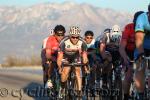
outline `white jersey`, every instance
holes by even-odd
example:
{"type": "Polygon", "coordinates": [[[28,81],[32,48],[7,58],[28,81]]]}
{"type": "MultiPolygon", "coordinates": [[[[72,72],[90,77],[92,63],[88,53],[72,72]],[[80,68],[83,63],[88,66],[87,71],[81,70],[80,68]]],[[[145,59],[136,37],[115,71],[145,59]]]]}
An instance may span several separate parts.
{"type": "Polygon", "coordinates": [[[77,44],[76,45],[72,44],[69,38],[70,37],[67,37],[63,39],[60,44],[60,51],[64,52],[64,54],[69,55],[73,55],[80,51],[83,52],[83,51],[87,51],[87,46],[84,40],[80,38],[77,44]]]}
{"type": "Polygon", "coordinates": [[[90,44],[87,44],[87,48],[95,48],[94,43],[95,45],[95,40],[94,38],[90,44]]]}

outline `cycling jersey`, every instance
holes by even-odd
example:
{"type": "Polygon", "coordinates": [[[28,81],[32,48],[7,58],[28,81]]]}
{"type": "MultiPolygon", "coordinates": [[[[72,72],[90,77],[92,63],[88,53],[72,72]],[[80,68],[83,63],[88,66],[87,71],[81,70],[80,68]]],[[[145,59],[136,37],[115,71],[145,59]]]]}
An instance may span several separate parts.
{"type": "Polygon", "coordinates": [[[94,38],[90,44],[87,44],[87,48],[95,48],[94,43],[95,43],[95,39],[94,38]]]}
{"type": "Polygon", "coordinates": [[[85,42],[83,40],[79,39],[78,43],[76,45],[72,44],[69,38],[69,37],[66,39],[62,42],[61,41],[60,48],[60,52],[61,50],[64,54],[69,55],[73,55],[77,52],[81,52],[80,51],[82,52],[87,51],[87,46],[85,42]]]}
{"type": "Polygon", "coordinates": [[[95,46],[96,51],[96,55],[99,55],[100,51],[99,53],[99,47],[101,40],[103,36],[102,34],[98,36],[95,40],[94,46],[95,46]]]}
{"type": "Polygon", "coordinates": [[[120,59],[119,46],[121,38],[121,32],[109,32],[111,33],[103,34],[102,40],[101,38],[100,43],[105,43],[106,45],[106,49],[105,50],[109,52],[111,54],[112,58],[112,62],[114,66],[119,66],[120,64],[120,59]]]}
{"type": "Polygon", "coordinates": [[[50,36],[45,38],[43,41],[41,54],[42,62],[42,66],[44,67],[45,66],[49,66],[45,63],[47,62],[46,53],[46,49],[50,49],[53,51],[51,53],[52,57],[52,61],[56,62],[54,61],[56,61],[57,53],[59,46],[59,44],[55,37],[56,36],[51,35],[50,36]]]}
{"type": "Polygon", "coordinates": [[[46,44],[49,37],[47,37],[43,40],[42,49],[45,49],[46,48],[46,44]]]}
{"type": "Polygon", "coordinates": [[[56,52],[57,51],[58,51],[59,46],[59,42],[57,40],[55,36],[49,36],[46,42],[46,49],[51,49],[52,50],[52,54],[56,52]]]}
{"type": "Polygon", "coordinates": [[[116,50],[118,50],[121,37],[121,33],[119,32],[111,32],[108,34],[103,34],[103,36],[101,40],[99,41],[105,43],[106,43],[106,49],[113,50],[111,49],[116,50]]]}
{"type": "Polygon", "coordinates": [[[95,40],[94,38],[90,44],[87,44],[87,50],[88,54],[92,54],[96,52],[95,45],[95,40]]]}
{"type": "MultiPolygon", "coordinates": [[[[42,51],[42,59],[47,59],[46,58],[45,53],[47,52],[44,50],[49,49],[51,50],[51,53],[48,55],[52,55],[52,60],[55,61],[56,59],[59,47],[59,43],[55,37],[56,36],[51,35],[50,36],[46,38],[43,40],[42,51]],[[45,57],[44,58],[44,56],[45,56],[45,57]]],[[[45,61],[47,60],[43,60],[45,61]]]]}
{"type": "Polygon", "coordinates": [[[145,35],[143,45],[145,49],[150,49],[150,22],[148,16],[149,16],[147,12],[146,12],[144,13],[143,13],[140,15],[139,16],[137,19],[135,28],[135,32],[141,31],[145,33],[145,35]]]}
{"type": "Polygon", "coordinates": [[[126,50],[126,51],[133,52],[135,48],[135,38],[134,33],[135,35],[134,28],[134,23],[131,23],[126,25],[122,34],[121,42],[122,41],[127,41],[126,50]]]}
{"type": "Polygon", "coordinates": [[[86,52],[87,50],[87,46],[85,42],[85,41],[80,38],[76,45],[72,44],[69,37],[65,37],[67,38],[64,38],[60,44],[60,53],[63,53],[64,54],[64,58],[72,59],[73,61],[76,57],[80,57],[80,55],[82,52],[86,52]]]}

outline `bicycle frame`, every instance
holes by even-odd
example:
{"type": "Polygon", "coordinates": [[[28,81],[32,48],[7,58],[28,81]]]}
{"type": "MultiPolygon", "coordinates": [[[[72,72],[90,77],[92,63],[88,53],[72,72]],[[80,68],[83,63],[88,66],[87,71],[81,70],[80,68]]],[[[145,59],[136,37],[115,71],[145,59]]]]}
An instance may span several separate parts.
{"type": "Polygon", "coordinates": [[[67,85],[69,85],[65,88],[67,88],[66,91],[68,93],[67,96],[71,96],[68,98],[73,100],[77,98],[76,97],[75,92],[76,94],[74,87],[76,83],[74,82],[76,82],[75,77],[75,71],[74,71],[76,66],[77,67],[85,66],[87,64],[76,63],[72,62],[74,63],[62,63],[62,67],[66,67],[64,66],[68,67],[72,67],[71,68],[68,79],[67,80],[67,85]]]}
{"type": "Polygon", "coordinates": [[[145,68],[145,81],[146,85],[145,83],[145,89],[144,93],[145,97],[143,98],[148,99],[149,99],[149,94],[147,93],[148,91],[147,92],[148,88],[148,79],[150,76],[150,56],[148,57],[143,57],[145,58],[141,60],[143,61],[141,61],[139,66],[141,66],[137,69],[136,63],[134,63],[133,70],[133,76],[132,89],[133,87],[132,91],[132,95],[134,100],[136,100],[136,99],[138,95],[137,96],[137,91],[135,86],[134,79],[136,71],[138,71],[144,68],[145,68]]]}

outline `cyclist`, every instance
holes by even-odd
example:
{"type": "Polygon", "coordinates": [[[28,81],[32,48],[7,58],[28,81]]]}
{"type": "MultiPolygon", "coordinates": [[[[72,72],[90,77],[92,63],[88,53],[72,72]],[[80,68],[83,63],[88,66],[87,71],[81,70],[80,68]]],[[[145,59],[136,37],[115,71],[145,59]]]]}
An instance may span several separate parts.
{"type": "Polygon", "coordinates": [[[111,70],[111,64],[115,65],[113,66],[118,66],[120,65],[119,60],[120,62],[119,46],[120,41],[121,37],[121,33],[120,28],[118,25],[113,25],[111,29],[105,29],[102,37],[100,40],[99,51],[100,49],[100,54],[102,59],[103,67],[104,67],[103,70],[103,84],[105,88],[105,85],[107,78],[108,75],[111,70]]]}
{"type": "Polygon", "coordinates": [[[94,42],[95,44],[94,33],[93,32],[89,30],[90,31],[86,31],[84,35],[85,36],[84,39],[87,45],[87,50],[89,62],[90,66],[92,66],[93,60],[93,58],[96,58],[94,57],[95,51],[95,47],[94,42]]]}
{"type": "MultiPolygon", "coordinates": [[[[148,12],[145,12],[138,16],[135,27],[135,33],[136,31],[135,38],[135,42],[137,50],[136,62],[137,68],[137,70],[139,66],[140,68],[139,64],[140,66],[140,61],[142,60],[143,56],[150,56],[150,43],[149,45],[150,41],[150,3],[148,6],[148,12]]],[[[144,78],[145,80],[144,76],[145,68],[142,68],[139,72],[139,69],[136,73],[135,81],[137,90],[139,92],[138,95],[139,93],[139,97],[140,99],[138,100],[143,100],[144,90],[144,83],[145,85],[144,78]]],[[[150,79],[148,83],[149,85],[150,88],[150,79]]]]}
{"type": "Polygon", "coordinates": [[[129,64],[131,60],[132,61],[134,60],[134,56],[135,42],[135,33],[134,31],[135,27],[135,23],[138,16],[142,13],[143,13],[143,11],[139,11],[135,13],[134,16],[133,23],[130,23],[126,25],[122,34],[122,36],[120,46],[119,48],[120,54],[123,59],[123,63],[122,65],[126,67],[123,67],[124,72],[125,70],[127,71],[125,75],[125,78],[122,83],[123,83],[124,96],[124,100],[128,100],[129,98],[129,92],[132,76],[132,72],[133,64],[129,64]],[[126,68],[127,66],[127,70],[126,68]]]}
{"type": "MultiPolygon", "coordinates": [[[[89,30],[85,32],[84,37],[85,35],[84,39],[87,45],[87,51],[88,57],[90,68],[92,68],[94,69],[90,70],[90,80],[89,78],[90,82],[89,85],[88,85],[91,90],[91,93],[94,93],[92,90],[94,86],[94,83],[95,79],[94,75],[96,71],[95,72],[94,65],[95,63],[93,62],[97,59],[96,58],[95,52],[96,54],[95,44],[94,33],[91,31],[89,30]]],[[[84,86],[84,82],[83,80],[83,84],[84,86]]],[[[83,78],[84,80],[84,77],[83,78]]]]}
{"type": "MultiPolygon", "coordinates": [[[[70,71],[70,67],[68,66],[63,66],[63,69],[62,66],[62,60],[64,60],[69,63],[76,62],[81,62],[80,57],[82,57],[82,61],[84,65],[85,64],[88,62],[87,53],[87,46],[85,42],[80,37],[80,31],[79,27],[75,26],[72,26],[71,28],[70,26],[69,37],[65,39],[61,44],[60,42],[60,52],[58,54],[57,62],[60,74],[61,74],[61,89],[62,87],[61,92],[63,96],[64,94],[64,90],[68,76],[70,71]],[[74,60],[78,59],[77,60],[77,61],[74,60]]],[[[78,95],[81,95],[82,82],[82,78],[81,75],[82,75],[81,71],[81,67],[75,67],[75,72],[77,83],[77,91],[78,95]]]]}
{"type": "Polygon", "coordinates": [[[84,40],[86,41],[88,49],[89,48],[94,48],[95,39],[94,38],[94,33],[91,31],[89,30],[85,32],[84,36],[85,36],[84,40]]]}
{"type": "Polygon", "coordinates": [[[43,74],[44,78],[44,87],[46,88],[50,88],[52,87],[51,78],[50,80],[51,74],[52,72],[54,67],[57,65],[56,62],[57,54],[59,46],[59,42],[61,41],[64,36],[66,31],[65,30],[64,26],[60,25],[57,25],[54,29],[54,34],[49,36],[50,37],[45,38],[43,42],[42,52],[41,53],[42,63],[44,75],[43,74]]]}

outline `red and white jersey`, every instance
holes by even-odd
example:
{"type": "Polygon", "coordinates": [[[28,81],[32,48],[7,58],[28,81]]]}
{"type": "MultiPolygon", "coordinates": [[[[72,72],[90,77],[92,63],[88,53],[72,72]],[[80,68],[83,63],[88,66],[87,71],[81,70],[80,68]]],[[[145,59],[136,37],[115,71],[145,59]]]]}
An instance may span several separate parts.
{"type": "Polygon", "coordinates": [[[58,51],[59,47],[59,43],[56,38],[56,37],[52,35],[48,37],[43,40],[43,49],[51,49],[51,53],[53,54],[58,51]]]}
{"type": "Polygon", "coordinates": [[[135,37],[134,24],[132,23],[129,24],[128,23],[125,27],[123,32],[121,41],[127,41],[127,45],[126,48],[128,51],[132,51],[133,52],[135,48],[135,37]]]}

